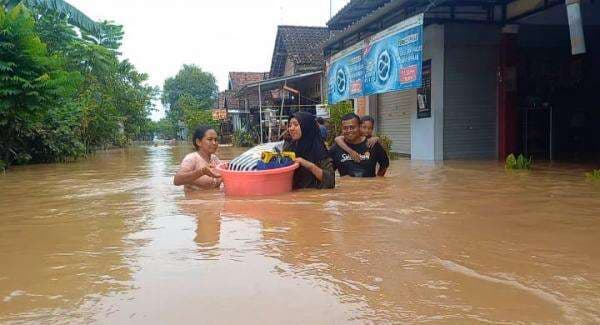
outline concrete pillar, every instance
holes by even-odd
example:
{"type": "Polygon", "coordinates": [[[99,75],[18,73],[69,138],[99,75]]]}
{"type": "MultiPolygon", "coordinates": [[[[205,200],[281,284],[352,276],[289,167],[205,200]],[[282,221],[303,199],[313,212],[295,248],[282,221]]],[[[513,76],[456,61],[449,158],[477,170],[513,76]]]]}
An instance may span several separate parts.
{"type": "Polygon", "coordinates": [[[416,160],[443,160],[444,98],[444,25],[428,25],[424,31],[424,37],[423,60],[431,60],[431,106],[432,108],[431,117],[418,119],[416,105],[411,114],[411,159],[416,160]]]}

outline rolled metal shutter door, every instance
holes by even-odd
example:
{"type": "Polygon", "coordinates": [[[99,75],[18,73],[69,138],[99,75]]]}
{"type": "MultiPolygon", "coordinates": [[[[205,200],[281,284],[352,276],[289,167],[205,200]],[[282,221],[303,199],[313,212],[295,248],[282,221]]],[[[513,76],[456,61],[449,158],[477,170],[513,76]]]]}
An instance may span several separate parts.
{"type": "Polygon", "coordinates": [[[408,90],[402,91],[386,93],[378,95],[378,103],[377,107],[378,111],[377,121],[378,129],[378,134],[388,136],[392,141],[392,151],[398,153],[406,155],[410,155],[411,151],[411,112],[416,109],[416,100],[417,102],[416,90],[408,90]]]}

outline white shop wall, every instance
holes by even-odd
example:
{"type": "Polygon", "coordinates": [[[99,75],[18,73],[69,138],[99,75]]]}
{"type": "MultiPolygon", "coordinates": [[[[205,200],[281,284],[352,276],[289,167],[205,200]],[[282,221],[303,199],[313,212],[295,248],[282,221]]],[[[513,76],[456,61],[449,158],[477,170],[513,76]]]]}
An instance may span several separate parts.
{"type": "Polygon", "coordinates": [[[423,61],[432,59],[432,113],[430,118],[417,119],[416,90],[403,91],[369,96],[366,112],[376,118],[376,133],[386,135],[392,138],[392,151],[403,154],[410,155],[412,159],[421,160],[443,160],[443,130],[444,114],[443,110],[444,98],[444,25],[431,25],[424,28],[424,38],[423,61]]]}
{"type": "Polygon", "coordinates": [[[444,25],[428,25],[424,30],[423,61],[431,60],[431,117],[425,118],[417,119],[416,99],[414,102],[411,112],[411,158],[414,160],[442,160],[443,158],[444,96],[444,25]]]}

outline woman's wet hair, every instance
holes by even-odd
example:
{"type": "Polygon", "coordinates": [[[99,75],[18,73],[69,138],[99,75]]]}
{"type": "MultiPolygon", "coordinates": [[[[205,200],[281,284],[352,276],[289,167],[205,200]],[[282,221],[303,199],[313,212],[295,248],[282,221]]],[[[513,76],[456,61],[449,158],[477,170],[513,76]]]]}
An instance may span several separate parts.
{"type": "Polygon", "coordinates": [[[362,124],[364,122],[371,122],[373,125],[375,122],[374,118],[369,115],[365,115],[360,118],[360,123],[362,124]]]}
{"type": "Polygon", "coordinates": [[[208,126],[200,125],[202,126],[198,126],[195,130],[192,139],[193,145],[196,150],[198,150],[198,145],[196,144],[196,140],[201,139],[199,140],[203,139],[206,134],[209,130],[214,130],[214,128],[208,126]]]}

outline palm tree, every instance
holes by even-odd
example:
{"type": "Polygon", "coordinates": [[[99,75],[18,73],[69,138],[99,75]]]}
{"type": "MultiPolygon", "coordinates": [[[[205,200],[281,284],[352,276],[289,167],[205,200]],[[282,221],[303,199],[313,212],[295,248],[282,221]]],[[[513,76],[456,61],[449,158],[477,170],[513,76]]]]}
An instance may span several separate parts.
{"type": "Polygon", "coordinates": [[[47,10],[55,12],[61,15],[65,15],[68,19],[69,23],[81,29],[93,34],[96,34],[100,32],[100,26],[93,20],[78,9],[65,1],[61,0],[0,0],[0,6],[10,9],[15,6],[22,3],[27,6],[36,8],[42,11],[47,10]]]}

